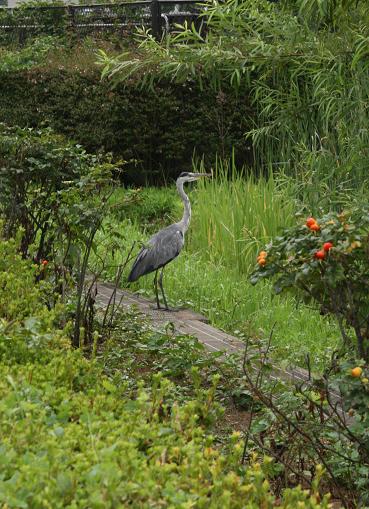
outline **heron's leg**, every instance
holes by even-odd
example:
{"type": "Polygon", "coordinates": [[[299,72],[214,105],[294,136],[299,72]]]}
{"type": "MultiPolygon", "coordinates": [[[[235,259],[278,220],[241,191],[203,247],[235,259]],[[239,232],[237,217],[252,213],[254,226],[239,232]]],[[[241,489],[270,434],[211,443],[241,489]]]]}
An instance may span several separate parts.
{"type": "Polygon", "coordinates": [[[160,274],[159,279],[159,284],[162,294],[166,310],[170,310],[169,309],[165,295],[163,287],[163,277],[164,267],[163,267],[160,274]]]}
{"type": "Polygon", "coordinates": [[[158,309],[162,309],[161,308],[159,300],[158,288],[157,283],[158,283],[157,278],[158,274],[158,270],[156,270],[154,280],[154,287],[156,299],[157,307],[158,309]]]}

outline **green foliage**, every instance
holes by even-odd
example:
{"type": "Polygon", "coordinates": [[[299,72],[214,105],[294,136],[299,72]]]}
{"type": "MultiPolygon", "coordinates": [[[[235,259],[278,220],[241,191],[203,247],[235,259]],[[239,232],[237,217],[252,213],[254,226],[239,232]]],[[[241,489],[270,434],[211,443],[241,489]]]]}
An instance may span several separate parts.
{"type": "Polygon", "coordinates": [[[335,315],[339,322],[344,342],[348,345],[349,341],[344,326],[352,327],[356,335],[358,356],[369,360],[369,322],[368,249],[369,213],[367,208],[360,207],[340,214],[331,213],[316,221],[311,217],[306,223],[285,231],[283,235],[275,238],[266,248],[265,264],[259,260],[259,267],[252,276],[253,283],[265,278],[277,278],[274,287],[278,294],[286,289],[299,290],[307,301],[313,300],[319,304],[323,312],[335,315]]]}
{"type": "Polygon", "coordinates": [[[321,378],[313,377],[306,384],[295,383],[293,388],[290,383],[281,379],[270,379],[268,374],[273,368],[264,355],[260,356],[251,354],[246,364],[244,383],[252,397],[254,413],[248,435],[249,452],[255,450],[262,450],[268,455],[278,460],[274,473],[274,482],[283,484],[287,478],[296,482],[308,482],[314,474],[317,457],[326,469],[332,495],[340,499],[344,507],[366,507],[369,500],[368,482],[369,474],[368,408],[369,398],[369,389],[368,368],[360,362],[361,367],[356,366],[350,354],[344,358],[332,357],[332,363],[321,378]]]}
{"type": "MultiPolygon", "coordinates": [[[[12,508],[43,507],[132,507],[188,507],[241,508],[247,504],[249,508],[273,507],[276,502],[265,475],[270,468],[270,461],[253,459],[248,467],[241,467],[239,461],[242,445],[237,434],[231,438],[231,454],[223,455],[215,448],[214,439],[207,431],[217,380],[207,392],[198,389],[195,397],[183,405],[173,400],[173,384],[159,375],[154,377],[151,389],[139,386],[134,398],[127,397],[125,385],[117,385],[104,374],[104,364],[83,357],[81,350],[71,350],[62,332],[52,325],[40,325],[47,310],[45,306],[37,306],[37,295],[43,300],[45,288],[29,279],[36,269],[25,260],[17,270],[16,242],[1,241],[3,268],[9,271],[12,280],[26,278],[29,284],[12,299],[18,301],[17,308],[29,309],[22,319],[15,318],[12,322],[2,319],[0,325],[0,417],[1,459],[0,500],[2,505],[12,508]]],[[[328,509],[328,498],[321,499],[315,484],[312,492],[298,488],[288,491],[278,505],[287,509],[298,503],[302,509],[328,509]]],[[[0,303],[4,302],[7,288],[0,284],[0,303]]],[[[149,350],[161,341],[146,343],[149,350]]],[[[171,356],[170,349],[164,349],[164,356],[171,356]]],[[[15,286],[21,288],[21,282],[15,286]]]]}
{"type": "Polygon", "coordinates": [[[113,215],[117,220],[122,221],[128,218],[134,223],[139,224],[142,230],[150,232],[159,229],[176,220],[176,217],[181,214],[181,208],[178,199],[177,191],[173,188],[166,187],[160,188],[145,187],[136,189],[116,189],[110,200],[113,215]]]}
{"type": "Polygon", "coordinates": [[[369,90],[367,77],[368,69],[368,10],[364,2],[325,0],[303,0],[276,2],[245,0],[231,0],[207,6],[204,14],[208,27],[206,34],[197,32],[194,26],[185,26],[182,31],[159,43],[145,33],[135,58],[126,53],[112,57],[101,51],[99,60],[103,66],[103,76],[120,83],[138,77],[143,87],[151,87],[168,78],[179,83],[196,82],[205,89],[222,89],[231,85],[237,94],[247,93],[255,113],[252,117],[254,124],[247,128],[246,135],[252,141],[256,168],[261,172],[266,167],[280,169],[303,180],[306,171],[314,170],[315,189],[321,182],[320,196],[324,196],[324,187],[332,190],[338,181],[345,187],[361,187],[366,178],[369,90]],[[313,165],[306,168],[308,160],[313,165]],[[328,166],[328,160],[335,162],[328,166]]]}
{"type": "Polygon", "coordinates": [[[191,230],[190,241],[191,251],[203,251],[210,261],[216,260],[229,268],[235,269],[240,274],[248,274],[253,266],[256,252],[261,243],[277,235],[281,228],[293,223],[295,213],[297,206],[295,195],[296,188],[292,180],[273,178],[272,174],[267,178],[261,177],[257,179],[247,173],[245,168],[238,172],[233,160],[229,165],[218,161],[212,179],[206,182],[201,182],[196,187],[192,195],[193,199],[193,226],[191,230]]]}
{"type": "MultiPolygon", "coordinates": [[[[12,50],[0,49],[0,73],[6,73],[19,71],[29,69],[42,62],[43,62],[46,56],[56,45],[56,40],[50,36],[46,36],[37,39],[25,47],[17,50],[12,50]]],[[[0,15],[4,10],[0,9],[0,15]]]]}
{"type": "Polygon", "coordinates": [[[54,134],[50,129],[36,130],[0,125],[0,162],[2,166],[0,173],[0,212],[4,218],[4,232],[8,239],[21,229],[21,243],[20,247],[23,257],[31,257],[36,263],[41,264],[43,271],[37,275],[37,279],[45,279],[46,275],[55,290],[65,301],[67,288],[76,284],[76,302],[74,332],[74,345],[79,346],[81,337],[81,325],[85,328],[87,340],[92,340],[92,316],[87,301],[90,296],[83,297],[89,257],[92,249],[96,249],[94,239],[105,215],[112,190],[112,172],[118,170],[119,163],[113,166],[107,159],[88,154],[79,146],[67,141],[62,137],[54,134]],[[53,271],[46,270],[49,260],[53,260],[53,271]]]}
{"type": "Polygon", "coordinates": [[[148,181],[162,183],[177,176],[179,172],[192,167],[192,158],[195,153],[200,157],[205,154],[207,164],[214,162],[217,153],[228,158],[234,146],[237,161],[242,163],[251,159],[243,134],[247,127],[250,106],[245,94],[240,105],[231,93],[225,92],[220,98],[217,93],[202,94],[198,87],[165,83],[156,92],[138,90],[135,82],[111,89],[110,84],[101,80],[89,53],[83,48],[78,47],[69,53],[65,48],[47,59],[48,64],[27,71],[2,73],[0,81],[0,120],[8,124],[39,129],[46,124],[52,127],[54,131],[75,140],[92,153],[111,152],[115,158],[130,162],[125,168],[124,179],[126,183],[144,184],[148,181]]]}
{"type": "MultiPolygon", "coordinates": [[[[63,3],[57,0],[53,2],[33,0],[19,3],[15,9],[0,9],[0,24],[10,27],[6,30],[3,30],[0,35],[0,45],[14,47],[25,43],[29,43],[31,47],[39,45],[38,39],[52,41],[53,39],[65,34],[69,25],[68,14],[63,3]],[[34,27],[31,29],[22,29],[22,25],[34,27]],[[55,6],[50,9],[46,8],[52,4],[55,6]]],[[[43,55],[39,55],[38,61],[42,60],[43,55]]]]}
{"type": "Polygon", "coordinates": [[[315,471],[315,463],[318,458],[326,467],[332,492],[341,500],[344,507],[352,503],[355,508],[359,499],[366,500],[367,464],[365,454],[359,459],[358,451],[361,438],[359,434],[354,433],[355,425],[349,426],[345,430],[341,429],[337,416],[332,416],[330,421],[323,413],[330,410],[323,393],[306,387],[303,392],[298,390],[292,390],[290,384],[274,383],[274,387],[270,384],[265,383],[262,388],[265,399],[263,409],[254,414],[249,437],[249,451],[263,449],[268,455],[278,459],[279,463],[274,466],[274,481],[277,485],[286,481],[310,483],[315,471]],[[267,406],[272,398],[272,408],[267,406]]]}
{"type": "MultiPolygon", "coordinates": [[[[112,166],[95,156],[89,155],[79,146],[66,141],[63,137],[56,135],[49,129],[39,130],[25,129],[0,125],[0,161],[1,165],[0,180],[0,210],[4,218],[4,229],[9,238],[22,226],[22,238],[21,247],[23,255],[31,255],[38,262],[50,256],[57,242],[64,235],[69,238],[69,242],[76,243],[73,247],[77,248],[78,236],[83,236],[100,221],[98,212],[103,189],[110,181],[112,166]]],[[[59,256],[67,256],[69,253],[59,253],[59,256]]]]}
{"type": "Polygon", "coordinates": [[[50,298],[51,288],[45,281],[41,281],[39,285],[34,284],[36,277],[45,269],[35,265],[29,260],[22,258],[19,252],[20,238],[7,240],[0,235],[0,362],[7,365],[25,364],[38,360],[38,362],[49,362],[52,357],[51,349],[66,348],[70,342],[65,338],[65,334],[57,329],[57,325],[61,317],[62,309],[59,303],[50,310],[50,298]]]}
{"type": "Polygon", "coordinates": [[[12,240],[5,241],[1,235],[0,240],[0,287],[1,291],[0,310],[0,316],[9,321],[16,319],[21,320],[30,315],[39,312],[43,305],[41,294],[38,288],[34,286],[34,280],[38,269],[37,266],[31,266],[28,260],[23,259],[17,251],[19,242],[12,240]]]}
{"type": "MultiPolygon", "coordinates": [[[[30,368],[17,373],[2,368],[0,390],[2,398],[1,412],[3,435],[3,456],[1,490],[2,501],[10,507],[27,507],[31,505],[62,507],[124,507],[129,504],[136,504],[142,507],[160,507],[164,504],[184,508],[190,503],[200,507],[244,507],[245,502],[251,508],[274,506],[261,466],[256,464],[244,472],[238,472],[234,456],[224,457],[211,447],[212,441],[196,423],[193,404],[173,408],[170,416],[160,416],[160,406],[155,404],[156,390],[151,398],[146,391],[141,390],[134,401],[121,400],[104,387],[104,379],[93,388],[88,370],[81,371],[84,362],[76,356],[60,362],[55,380],[51,380],[45,368],[40,367],[29,384],[30,368]],[[69,390],[73,380],[79,370],[79,387],[87,393],[69,390]],[[44,437],[43,442],[33,440],[36,432],[44,437]]],[[[298,489],[287,494],[287,501],[301,502],[304,508],[328,507],[327,499],[319,503],[317,493],[310,497],[308,493],[298,489]]],[[[162,391],[161,398],[170,390],[170,384],[163,384],[157,389],[162,391]]],[[[235,457],[242,444],[235,444],[235,457]]],[[[291,507],[288,503],[280,507],[291,507]]]]}

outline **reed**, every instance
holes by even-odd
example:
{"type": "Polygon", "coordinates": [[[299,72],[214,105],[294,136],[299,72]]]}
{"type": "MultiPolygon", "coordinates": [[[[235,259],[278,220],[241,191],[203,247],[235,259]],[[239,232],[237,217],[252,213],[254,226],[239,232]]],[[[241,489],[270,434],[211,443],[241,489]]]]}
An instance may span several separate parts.
{"type": "MultiPolygon", "coordinates": [[[[200,182],[192,194],[194,203],[193,222],[189,238],[189,249],[194,252],[201,251],[206,259],[223,264],[228,269],[235,269],[239,274],[246,275],[254,264],[257,251],[262,247],[283,228],[293,224],[297,207],[295,186],[292,180],[278,180],[271,174],[266,178],[262,177],[257,179],[245,169],[237,171],[233,160],[226,162],[218,161],[214,171],[213,179],[200,182]]],[[[195,171],[202,171],[202,163],[195,171]]]]}

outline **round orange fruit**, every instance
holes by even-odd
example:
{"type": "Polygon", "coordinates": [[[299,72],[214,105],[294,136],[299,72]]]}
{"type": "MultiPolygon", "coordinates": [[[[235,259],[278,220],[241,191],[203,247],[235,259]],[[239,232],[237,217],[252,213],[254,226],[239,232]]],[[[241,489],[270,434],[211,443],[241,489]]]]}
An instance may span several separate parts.
{"type": "Polygon", "coordinates": [[[318,231],[320,230],[320,226],[316,223],[315,223],[310,226],[310,230],[314,231],[318,231]]]}
{"type": "Polygon", "coordinates": [[[316,220],[314,218],[310,217],[306,220],[306,224],[305,222],[306,226],[308,226],[310,229],[312,225],[316,224],[316,220]]]}
{"type": "Polygon", "coordinates": [[[356,367],[351,370],[351,374],[353,377],[358,378],[361,376],[362,372],[362,368],[360,367],[356,367]]]}

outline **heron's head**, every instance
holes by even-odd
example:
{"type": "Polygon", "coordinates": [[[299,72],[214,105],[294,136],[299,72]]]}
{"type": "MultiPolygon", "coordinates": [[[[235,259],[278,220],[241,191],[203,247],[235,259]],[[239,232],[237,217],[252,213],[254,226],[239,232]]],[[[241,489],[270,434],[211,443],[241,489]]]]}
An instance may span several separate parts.
{"type": "Polygon", "coordinates": [[[213,175],[210,173],[196,173],[186,172],[182,172],[179,176],[177,180],[177,182],[181,182],[185,183],[186,182],[190,182],[198,180],[203,177],[210,177],[213,175]]]}

